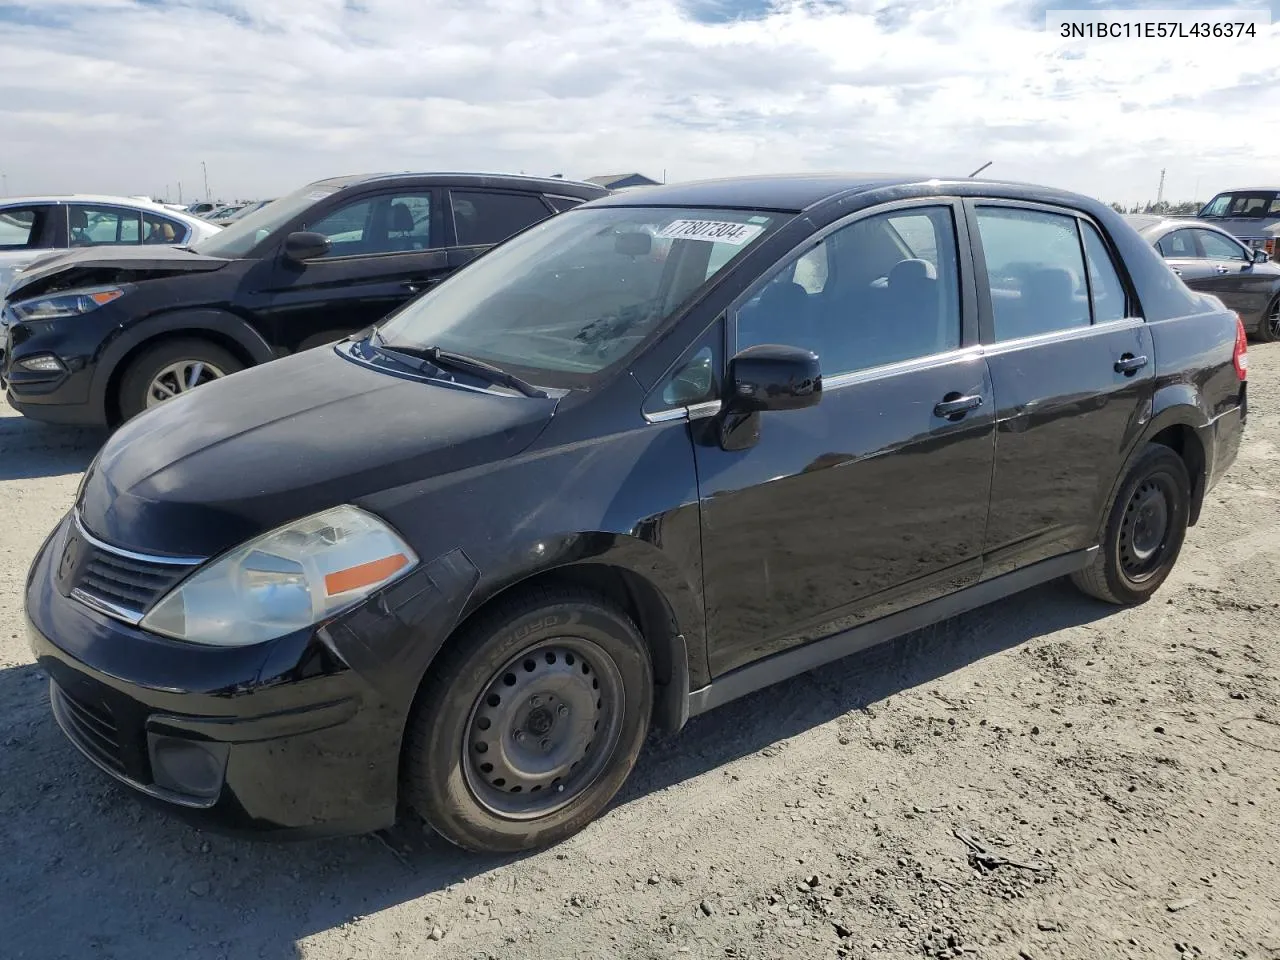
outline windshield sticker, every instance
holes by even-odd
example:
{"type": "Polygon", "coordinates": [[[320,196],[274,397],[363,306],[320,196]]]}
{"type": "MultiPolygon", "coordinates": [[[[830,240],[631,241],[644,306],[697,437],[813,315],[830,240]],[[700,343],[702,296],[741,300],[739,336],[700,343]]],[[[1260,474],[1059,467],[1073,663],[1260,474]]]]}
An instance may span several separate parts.
{"type": "Polygon", "coordinates": [[[725,243],[737,246],[743,245],[755,237],[763,230],[763,226],[734,222],[682,219],[673,222],[659,232],[657,238],[674,240],[683,239],[725,243]]]}

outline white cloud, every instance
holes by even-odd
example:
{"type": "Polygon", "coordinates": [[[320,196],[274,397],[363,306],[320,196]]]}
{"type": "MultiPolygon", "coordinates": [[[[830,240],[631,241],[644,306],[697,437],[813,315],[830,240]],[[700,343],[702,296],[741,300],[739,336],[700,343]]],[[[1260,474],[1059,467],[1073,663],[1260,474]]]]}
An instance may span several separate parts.
{"type": "Polygon", "coordinates": [[[78,191],[145,193],[202,192],[200,160],[208,161],[210,186],[219,197],[274,195],[312,179],[341,173],[406,169],[520,170],[578,176],[634,170],[675,179],[793,169],[868,169],[962,175],[992,159],[989,175],[1041,182],[1126,201],[1151,198],[1162,166],[1170,170],[1165,195],[1177,199],[1232,185],[1280,179],[1280,26],[1251,41],[1112,41],[1068,49],[1045,31],[1042,3],[954,0],[904,3],[783,0],[762,17],[703,23],[691,9],[731,9],[730,0],[698,8],[670,0],[105,0],[0,0],[0,165],[11,192],[78,191]]]}

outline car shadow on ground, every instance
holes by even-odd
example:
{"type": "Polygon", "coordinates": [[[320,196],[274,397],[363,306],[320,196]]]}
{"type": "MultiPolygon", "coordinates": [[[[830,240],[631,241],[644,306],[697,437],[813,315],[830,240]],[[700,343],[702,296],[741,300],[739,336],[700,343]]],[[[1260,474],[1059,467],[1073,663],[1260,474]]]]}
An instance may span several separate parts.
{"type": "Polygon", "coordinates": [[[30,479],[68,475],[83,472],[108,436],[108,431],[104,429],[50,425],[30,420],[24,417],[0,415],[0,481],[30,479]]]}
{"type": "MultiPolygon", "coordinates": [[[[38,667],[27,665],[0,670],[0,850],[0,894],[6,906],[0,928],[6,956],[50,958],[162,956],[296,958],[308,938],[374,912],[415,901],[414,916],[430,918],[434,905],[429,894],[490,872],[510,860],[466,855],[405,825],[381,837],[298,843],[251,842],[206,834],[140,803],[77,755],[54,726],[48,709],[47,682],[38,667]]],[[[1062,581],[1041,587],[770,688],[691,721],[679,735],[654,735],[614,806],[636,803],[652,792],[689,779],[984,658],[1067,627],[1099,620],[1114,608],[1085,599],[1062,581]]],[[[608,819],[592,829],[609,829],[608,819]]]]}

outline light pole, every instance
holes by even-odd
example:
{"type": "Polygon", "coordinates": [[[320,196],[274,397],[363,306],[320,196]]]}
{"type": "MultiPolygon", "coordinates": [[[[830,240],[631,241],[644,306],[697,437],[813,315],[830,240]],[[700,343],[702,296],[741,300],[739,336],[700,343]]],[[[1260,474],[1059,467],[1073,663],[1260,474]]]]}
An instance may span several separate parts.
{"type": "Polygon", "coordinates": [[[204,184],[206,195],[206,202],[210,202],[211,198],[208,185],[207,172],[207,168],[205,163],[203,160],[201,163],[204,177],[204,184]]]}
{"type": "Polygon", "coordinates": [[[0,173],[0,195],[7,196],[8,194],[7,179],[7,174],[3,173],[0,173]]]}

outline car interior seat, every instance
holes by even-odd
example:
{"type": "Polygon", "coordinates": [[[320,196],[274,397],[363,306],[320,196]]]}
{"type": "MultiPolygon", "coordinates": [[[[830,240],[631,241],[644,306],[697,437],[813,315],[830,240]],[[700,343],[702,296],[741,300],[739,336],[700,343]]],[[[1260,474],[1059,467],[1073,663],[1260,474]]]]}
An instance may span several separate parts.
{"type": "Polygon", "coordinates": [[[421,239],[412,235],[415,229],[413,214],[407,205],[398,201],[390,206],[388,230],[388,245],[391,250],[411,250],[419,248],[421,239]]]}

